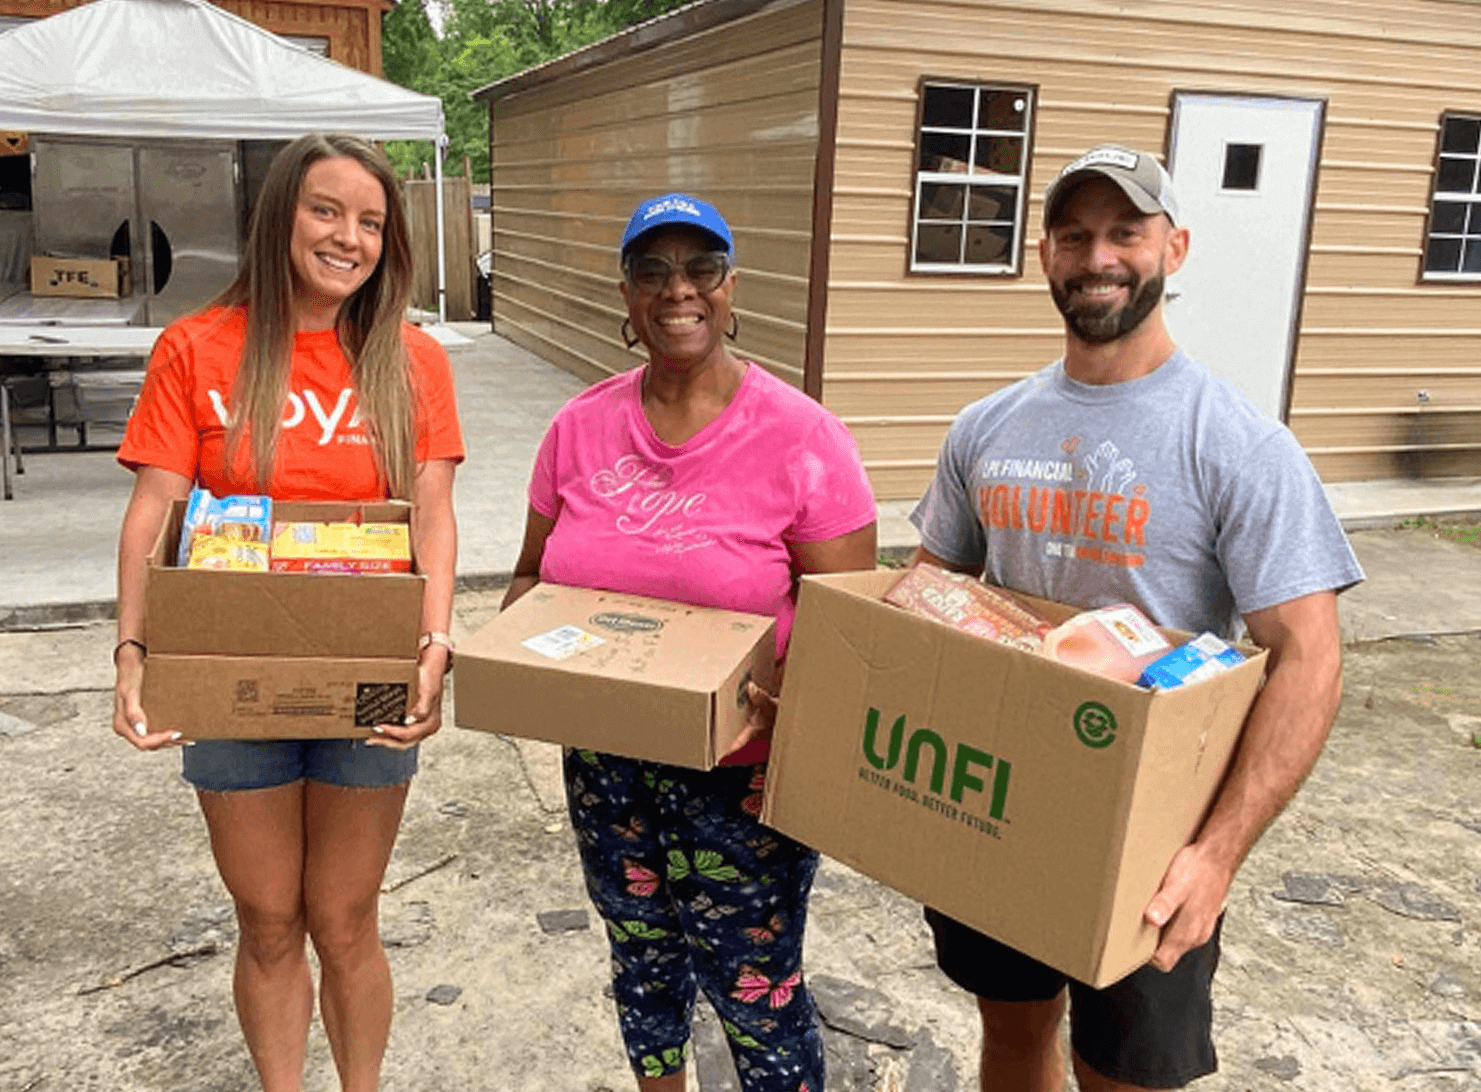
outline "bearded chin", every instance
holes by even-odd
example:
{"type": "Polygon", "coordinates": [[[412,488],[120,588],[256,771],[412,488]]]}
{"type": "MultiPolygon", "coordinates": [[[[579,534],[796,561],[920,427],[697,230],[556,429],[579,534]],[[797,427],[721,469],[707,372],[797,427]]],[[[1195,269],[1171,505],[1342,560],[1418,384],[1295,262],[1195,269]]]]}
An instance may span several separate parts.
{"type": "Polygon", "coordinates": [[[1105,344],[1118,340],[1135,330],[1154,311],[1164,292],[1165,277],[1160,273],[1140,284],[1125,306],[1119,309],[1098,306],[1077,308],[1071,304],[1069,292],[1051,284],[1051,294],[1070,332],[1080,340],[1089,344],[1105,344]]]}

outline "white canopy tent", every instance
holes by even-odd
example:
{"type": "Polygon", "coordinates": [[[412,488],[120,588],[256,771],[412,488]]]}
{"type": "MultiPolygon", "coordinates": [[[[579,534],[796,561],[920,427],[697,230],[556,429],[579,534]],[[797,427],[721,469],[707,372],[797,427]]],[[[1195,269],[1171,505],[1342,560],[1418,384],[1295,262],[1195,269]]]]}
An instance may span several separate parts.
{"type": "Polygon", "coordinates": [[[94,0],[80,7],[0,33],[0,128],[38,133],[101,136],[242,139],[292,139],[310,132],[348,132],[370,139],[415,139],[435,142],[438,321],[446,320],[445,262],[441,154],[445,139],[441,102],[320,57],[203,0],[94,0]]]}

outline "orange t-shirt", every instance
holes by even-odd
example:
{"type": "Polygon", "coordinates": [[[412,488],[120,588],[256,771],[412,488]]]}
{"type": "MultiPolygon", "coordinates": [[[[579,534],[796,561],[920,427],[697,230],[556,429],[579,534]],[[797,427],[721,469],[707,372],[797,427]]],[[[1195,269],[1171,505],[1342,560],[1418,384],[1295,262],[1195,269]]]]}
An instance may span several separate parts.
{"type": "MultiPolygon", "coordinates": [[[[177,321],[163,331],[153,350],[142,390],[116,458],[131,470],[146,464],[181,474],[218,495],[258,492],[248,442],[241,446],[228,470],[226,452],[229,402],[246,334],[246,312],[241,307],[218,307],[177,321]]],[[[288,396],[268,493],[277,500],[374,500],[386,497],[386,485],[376,466],[369,435],[359,418],[350,364],[333,330],[295,334],[288,396]]],[[[401,331],[410,357],[415,405],[417,463],[440,459],[460,462],[464,456],[450,362],[440,344],[419,329],[405,324],[401,331]]]]}

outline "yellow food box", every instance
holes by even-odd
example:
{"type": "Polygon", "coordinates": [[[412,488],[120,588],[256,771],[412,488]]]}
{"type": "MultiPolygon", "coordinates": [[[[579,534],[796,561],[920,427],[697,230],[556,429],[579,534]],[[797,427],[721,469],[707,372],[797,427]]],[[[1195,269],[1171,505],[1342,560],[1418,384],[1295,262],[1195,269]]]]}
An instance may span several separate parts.
{"type": "Polygon", "coordinates": [[[192,539],[187,568],[229,571],[269,572],[269,554],[267,543],[246,541],[234,536],[195,534],[192,539]]]}
{"type": "Polygon", "coordinates": [[[408,524],[400,523],[278,523],[273,534],[271,568],[276,571],[373,572],[409,572],[411,568],[411,544],[408,524]]]}

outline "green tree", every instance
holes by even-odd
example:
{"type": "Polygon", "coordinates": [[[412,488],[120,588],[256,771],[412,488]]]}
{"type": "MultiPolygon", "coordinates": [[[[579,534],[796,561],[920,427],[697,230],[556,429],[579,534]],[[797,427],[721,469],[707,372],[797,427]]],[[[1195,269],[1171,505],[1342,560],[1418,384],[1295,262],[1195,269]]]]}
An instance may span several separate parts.
{"type": "MultiPolygon", "coordinates": [[[[478,88],[611,35],[678,6],[684,0],[451,0],[442,7],[445,14],[442,36],[437,35],[420,0],[400,0],[382,24],[383,71],[387,80],[442,99],[449,142],[445,162],[460,169],[463,155],[469,155],[475,179],[486,179],[489,175],[487,106],[469,98],[478,88]]],[[[420,171],[421,164],[430,162],[431,150],[425,142],[388,142],[387,151],[398,171],[420,171]]]]}

